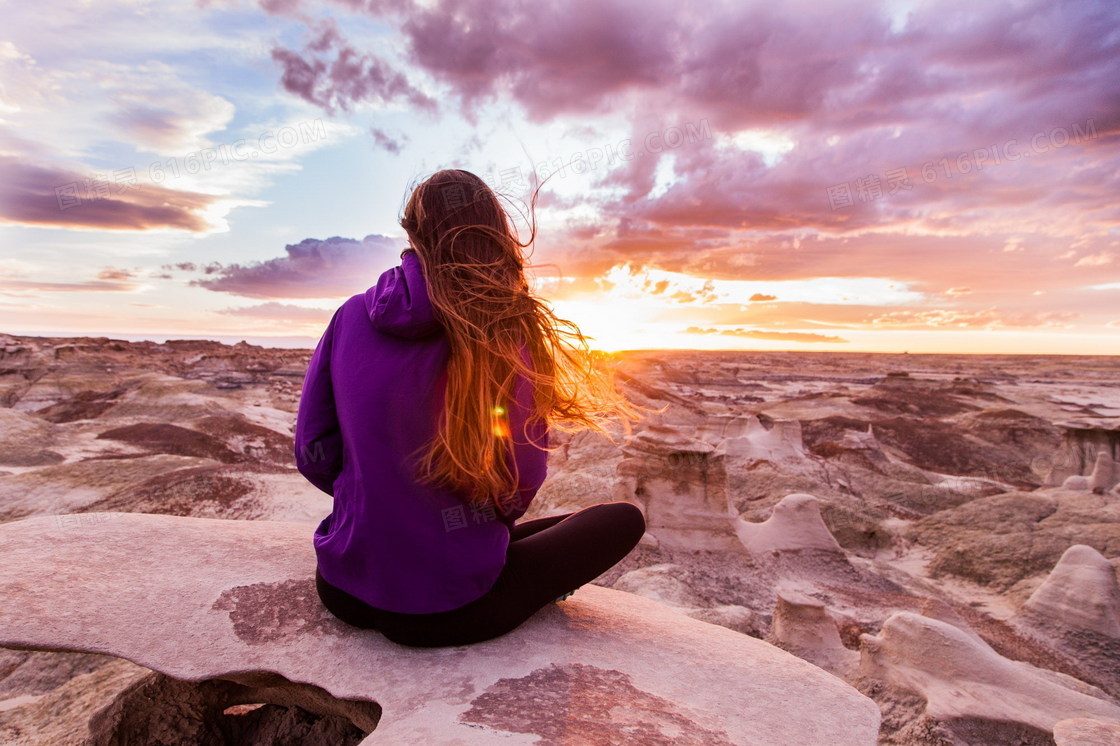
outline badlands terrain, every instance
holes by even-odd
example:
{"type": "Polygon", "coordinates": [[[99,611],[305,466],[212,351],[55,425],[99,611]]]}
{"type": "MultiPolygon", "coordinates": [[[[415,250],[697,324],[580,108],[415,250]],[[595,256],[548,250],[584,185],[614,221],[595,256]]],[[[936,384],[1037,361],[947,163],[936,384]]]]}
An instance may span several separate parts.
{"type": "Polygon", "coordinates": [[[105,338],[0,337],[0,584],[0,743],[410,743],[693,743],[1120,744],[1120,358],[1096,356],[994,356],[775,352],[632,351],[616,354],[618,381],[632,400],[655,411],[626,433],[553,432],[548,477],[526,519],[611,500],[629,500],[644,508],[649,531],[621,564],[508,636],[458,653],[464,683],[441,689],[439,674],[409,667],[431,659],[330,621],[308,582],[311,531],[332,504],[294,470],[291,435],[309,351],[195,341],[135,343],[105,338]],[[309,654],[311,641],[363,646],[373,671],[309,654]],[[515,709],[523,686],[538,688],[549,717],[515,709]],[[408,673],[378,696],[357,690],[393,671],[408,673]],[[537,663],[503,673],[519,655],[537,663]]]}

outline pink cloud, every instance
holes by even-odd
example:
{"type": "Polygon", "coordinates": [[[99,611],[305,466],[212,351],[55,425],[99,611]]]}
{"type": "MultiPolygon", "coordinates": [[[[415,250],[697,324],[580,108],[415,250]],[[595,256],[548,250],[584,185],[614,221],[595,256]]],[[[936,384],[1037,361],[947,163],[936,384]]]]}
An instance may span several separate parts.
{"type": "Polygon", "coordinates": [[[1068,327],[1080,315],[1075,312],[1009,312],[994,308],[981,310],[948,310],[942,309],[889,311],[876,316],[870,320],[871,325],[907,328],[932,327],[982,328],[1005,327],[1068,327]]]}
{"type": "Polygon", "coordinates": [[[803,332],[782,332],[739,328],[731,329],[724,329],[693,327],[688,327],[683,332],[688,334],[707,335],[712,334],[745,338],[807,343],[846,343],[850,340],[835,336],[803,332]]]}
{"type": "Polygon", "coordinates": [[[13,296],[21,297],[38,295],[42,293],[108,292],[133,292],[140,287],[138,283],[134,283],[102,279],[74,282],[56,282],[29,280],[0,279],[0,293],[13,296]]]}

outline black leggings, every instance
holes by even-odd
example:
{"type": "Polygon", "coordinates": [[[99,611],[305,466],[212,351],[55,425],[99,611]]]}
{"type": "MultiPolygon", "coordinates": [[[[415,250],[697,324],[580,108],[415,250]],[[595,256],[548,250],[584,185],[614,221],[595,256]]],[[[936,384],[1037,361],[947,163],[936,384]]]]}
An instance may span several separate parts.
{"type": "Polygon", "coordinates": [[[504,568],[492,588],[478,599],[454,610],[427,614],[405,614],[378,609],[327,583],[316,569],[317,590],[322,602],[333,615],[351,626],[379,631],[392,641],[413,647],[436,647],[462,645],[491,639],[510,632],[547,604],[595,579],[620,561],[635,547],[645,530],[645,522],[639,507],[627,502],[612,502],[593,505],[575,512],[520,522],[513,526],[504,568]]]}

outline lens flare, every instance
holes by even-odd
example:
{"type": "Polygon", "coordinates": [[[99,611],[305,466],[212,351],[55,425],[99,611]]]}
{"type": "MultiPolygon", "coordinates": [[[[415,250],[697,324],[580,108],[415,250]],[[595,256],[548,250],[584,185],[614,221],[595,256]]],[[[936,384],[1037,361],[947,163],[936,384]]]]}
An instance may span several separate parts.
{"type": "Polygon", "coordinates": [[[511,435],[505,408],[499,405],[492,408],[492,430],[494,435],[500,438],[507,438],[511,435]]]}

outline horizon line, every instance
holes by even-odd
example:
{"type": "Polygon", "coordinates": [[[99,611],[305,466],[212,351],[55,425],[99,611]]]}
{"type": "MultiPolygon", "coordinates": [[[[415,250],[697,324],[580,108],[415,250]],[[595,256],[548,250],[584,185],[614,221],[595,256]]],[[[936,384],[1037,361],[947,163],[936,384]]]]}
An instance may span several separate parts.
{"type": "MultiPolygon", "coordinates": [[[[161,345],[177,341],[212,342],[226,346],[247,345],[264,349],[313,351],[317,345],[318,337],[240,337],[227,335],[207,336],[203,335],[131,334],[117,336],[63,333],[57,334],[22,334],[0,330],[0,335],[23,339],[100,340],[134,343],[150,342],[161,345]],[[288,346],[273,344],[260,344],[249,339],[264,340],[308,340],[309,344],[288,346]]],[[[667,352],[718,353],[757,353],[903,355],[919,356],[928,355],[988,357],[1120,357],[1120,353],[1071,353],[1025,352],[1021,353],[952,351],[942,352],[923,351],[919,352],[854,349],[836,350],[790,349],[714,348],[691,348],[681,347],[602,350],[591,347],[591,351],[609,354],[667,352]]]]}

